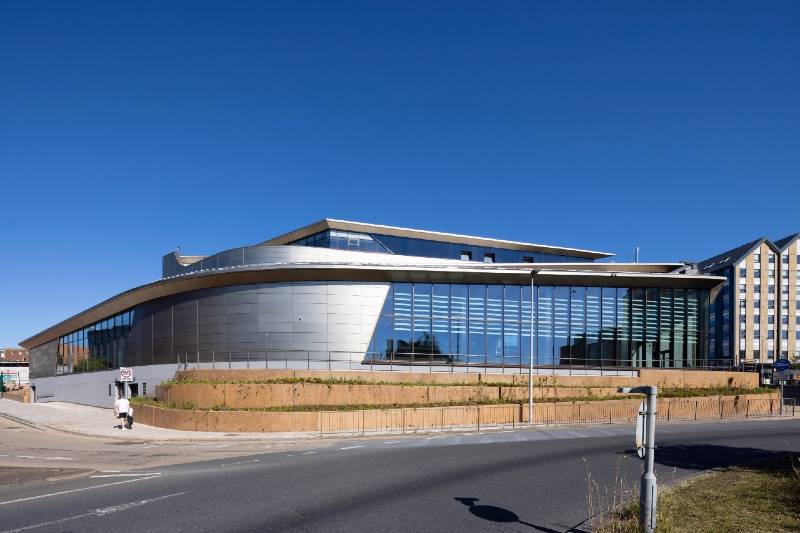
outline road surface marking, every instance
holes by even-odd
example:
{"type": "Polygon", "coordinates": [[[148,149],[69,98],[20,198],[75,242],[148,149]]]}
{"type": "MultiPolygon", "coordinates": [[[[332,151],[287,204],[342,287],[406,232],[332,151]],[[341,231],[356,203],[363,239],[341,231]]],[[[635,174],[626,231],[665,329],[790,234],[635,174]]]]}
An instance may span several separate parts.
{"type": "Polygon", "coordinates": [[[259,462],[261,460],[257,459],[253,459],[255,460],[247,460],[234,462],[230,463],[222,464],[221,467],[237,465],[249,463],[259,462]]]}
{"type": "Polygon", "coordinates": [[[130,477],[153,476],[159,476],[163,474],[159,472],[147,472],[145,473],[112,473],[108,474],[96,475],[88,476],[91,478],[101,478],[124,477],[130,477]]]}
{"type": "Polygon", "coordinates": [[[44,527],[51,526],[69,521],[94,516],[102,517],[106,515],[139,507],[147,504],[166,499],[186,494],[188,492],[181,492],[143,500],[102,508],[94,509],[82,514],[51,521],[45,522],[11,530],[7,530],[1,533],[14,533],[44,527]]]}
{"type": "Polygon", "coordinates": [[[306,451],[308,452],[303,452],[303,455],[315,454],[318,452],[314,451],[306,451]]]}
{"type": "Polygon", "coordinates": [[[60,457],[34,456],[20,455],[16,456],[14,455],[9,456],[22,459],[31,459],[54,460],[65,460],[72,461],[76,459],[67,457],[60,457]]]}
{"type": "Polygon", "coordinates": [[[151,476],[147,477],[144,477],[108,483],[75,489],[40,495],[13,500],[0,502],[0,506],[45,498],[55,496],[101,488],[111,486],[158,478],[162,476],[151,476]]]}
{"type": "Polygon", "coordinates": [[[384,442],[384,444],[392,444],[402,442],[400,441],[388,441],[384,442]]]}
{"type": "Polygon", "coordinates": [[[342,450],[347,450],[359,448],[363,448],[365,446],[361,445],[354,445],[356,446],[343,447],[339,449],[342,450]]]}

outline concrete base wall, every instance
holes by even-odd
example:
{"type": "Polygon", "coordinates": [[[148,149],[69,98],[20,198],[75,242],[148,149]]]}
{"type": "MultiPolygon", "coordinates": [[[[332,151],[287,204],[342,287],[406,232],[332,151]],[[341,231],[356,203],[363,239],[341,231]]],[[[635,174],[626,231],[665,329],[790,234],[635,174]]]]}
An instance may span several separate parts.
{"type": "MultiPolygon", "coordinates": [[[[313,432],[321,434],[353,433],[360,434],[388,432],[395,433],[493,427],[513,427],[517,424],[528,422],[528,409],[524,404],[508,404],[503,405],[364,410],[356,411],[289,412],[264,412],[202,411],[167,409],[151,406],[138,406],[136,419],[141,423],[157,427],[195,431],[238,432],[313,432]]],[[[675,398],[659,400],[658,420],[702,420],[776,415],[779,408],[779,398],[773,394],[726,397],[675,398]]],[[[547,425],[597,423],[632,422],[637,415],[640,399],[586,402],[567,402],[536,404],[533,423],[547,425]]]]}
{"type": "MultiPolygon", "coordinates": [[[[119,369],[75,374],[44,378],[37,378],[32,380],[32,385],[36,387],[35,402],[61,401],[100,407],[113,407],[116,392],[113,386],[115,380],[119,378],[119,369]],[[109,385],[113,387],[109,396],[109,385]]],[[[157,385],[174,377],[176,365],[154,365],[135,367],[135,381],[139,386],[139,394],[143,395],[143,384],[147,383],[147,395],[151,396],[155,393],[157,385]]]]}
{"type": "Polygon", "coordinates": [[[24,403],[31,403],[31,390],[27,387],[23,387],[25,388],[20,388],[11,390],[7,390],[1,394],[3,398],[24,403]]]}
{"type": "MultiPolygon", "coordinates": [[[[384,382],[477,384],[489,382],[499,384],[506,383],[527,384],[527,374],[508,374],[485,372],[440,372],[416,368],[411,371],[385,371],[375,367],[376,371],[335,371],[292,369],[261,370],[247,369],[243,362],[230,369],[211,369],[209,365],[203,365],[200,370],[192,370],[181,373],[187,378],[209,381],[240,381],[274,379],[281,377],[305,377],[359,379],[366,381],[384,382]]],[[[537,387],[551,386],[590,387],[601,389],[654,384],[660,387],[714,387],[719,386],[758,387],[758,373],[646,369],[605,372],[570,374],[570,369],[558,369],[558,373],[552,373],[550,369],[535,369],[534,381],[537,387]]],[[[36,387],[35,401],[62,401],[101,407],[113,405],[114,397],[108,393],[108,386],[118,378],[118,370],[111,370],[32,379],[32,385],[36,387]]],[[[147,383],[147,395],[152,396],[158,384],[172,379],[175,373],[176,364],[135,366],[135,375],[142,396],[142,383],[147,383]]],[[[509,399],[519,399],[516,391],[509,399]]]]}

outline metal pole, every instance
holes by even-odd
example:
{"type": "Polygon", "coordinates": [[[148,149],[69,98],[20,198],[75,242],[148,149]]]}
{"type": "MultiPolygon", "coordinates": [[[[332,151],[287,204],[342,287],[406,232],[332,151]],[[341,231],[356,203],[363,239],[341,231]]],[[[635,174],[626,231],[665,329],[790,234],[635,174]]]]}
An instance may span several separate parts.
{"type": "Polygon", "coordinates": [[[646,444],[646,469],[641,479],[640,494],[640,529],[646,533],[654,533],[656,525],[657,484],[654,469],[654,449],[656,417],[657,386],[648,387],[647,398],[646,431],[647,437],[646,444]]]}
{"type": "Polygon", "coordinates": [[[780,407],[779,414],[782,416],[784,412],[784,406],[783,408],[784,398],[784,382],[782,379],[780,382],[780,392],[781,390],[780,399],[780,407]]]}
{"type": "Polygon", "coordinates": [[[535,271],[531,271],[531,281],[530,285],[531,289],[530,308],[530,335],[529,358],[529,370],[528,391],[529,395],[528,412],[529,424],[533,425],[534,419],[533,388],[533,371],[534,339],[533,333],[534,331],[533,324],[534,284],[534,279],[535,271]]]}

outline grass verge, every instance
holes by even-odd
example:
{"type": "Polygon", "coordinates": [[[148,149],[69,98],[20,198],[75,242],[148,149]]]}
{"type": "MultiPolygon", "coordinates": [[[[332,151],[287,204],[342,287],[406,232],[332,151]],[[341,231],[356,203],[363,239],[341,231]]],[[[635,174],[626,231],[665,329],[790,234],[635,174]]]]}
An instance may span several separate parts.
{"type": "MultiPolygon", "coordinates": [[[[311,384],[334,385],[372,385],[406,387],[422,386],[427,387],[454,387],[458,386],[485,387],[527,388],[527,383],[484,382],[470,383],[435,383],[419,382],[372,381],[359,378],[346,378],[332,377],[328,378],[306,377],[288,377],[281,378],[246,380],[211,380],[181,379],[163,382],[161,386],[199,384],[220,385],[227,384],[240,385],[263,384],[311,384]]],[[[748,394],[765,394],[775,391],[767,387],[751,388],[727,387],[694,388],[684,387],[675,387],[659,389],[659,398],[675,398],[713,396],[728,396],[748,394]]],[[[580,390],[589,391],[594,388],[603,387],[560,385],[556,383],[535,383],[534,386],[570,390],[580,390]]],[[[610,399],[610,396],[599,396],[591,394],[583,395],[574,395],[569,399],[580,399],[585,401],[610,399]]]]}
{"type": "MultiPolygon", "coordinates": [[[[657,532],[664,533],[783,533],[800,531],[800,457],[786,453],[755,463],[732,467],[697,478],[660,494],[658,503],[657,532]]],[[[626,506],[595,529],[595,533],[638,533],[638,502],[626,506]]]]}
{"type": "MultiPolygon", "coordinates": [[[[409,404],[382,404],[378,405],[366,404],[330,405],[308,405],[280,406],[257,408],[231,408],[225,405],[218,405],[204,408],[198,407],[191,401],[180,403],[159,401],[148,398],[139,397],[131,399],[132,403],[142,405],[150,405],[167,409],[176,409],[206,411],[235,411],[298,412],[321,411],[346,411],[414,408],[457,407],[501,405],[521,405],[520,403],[501,399],[483,399],[419,404],[415,403],[409,404]]],[[[547,403],[620,399],[615,397],[594,397],[571,397],[544,399],[537,399],[538,404],[547,403]]]]}

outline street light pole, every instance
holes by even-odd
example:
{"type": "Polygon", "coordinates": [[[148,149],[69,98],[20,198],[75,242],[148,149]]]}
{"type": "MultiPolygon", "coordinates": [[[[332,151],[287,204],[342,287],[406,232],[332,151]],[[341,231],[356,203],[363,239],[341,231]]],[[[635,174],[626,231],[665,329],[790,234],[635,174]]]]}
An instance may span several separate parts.
{"type": "Polygon", "coordinates": [[[530,318],[530,333],[529,337],[530,341],[529,352],[529,368],[528,391],[529,395],[528,408],[528,412],[529,424],[533,424],[534,420],[533,380],[533,367],[534,345],[534,329],[533,325],[534,313],[534,277],[537,272],[536,270],[531,270],[531,280],[530,285],[531,289],[530,308],[529,316],[530,318]]]}
{"type": "Polygon", "coordinates": [[[656,528],[657,484],[654,468],[655,430],[656,420],[657,386],[642,386],[631,388],[626,387],[618,389],[618,392],[647,394],[644,428],[645,469],[641,477],[640,490],[640,504],[639,515],[641,531],[645,533],[653,533],[656,528]]]}

